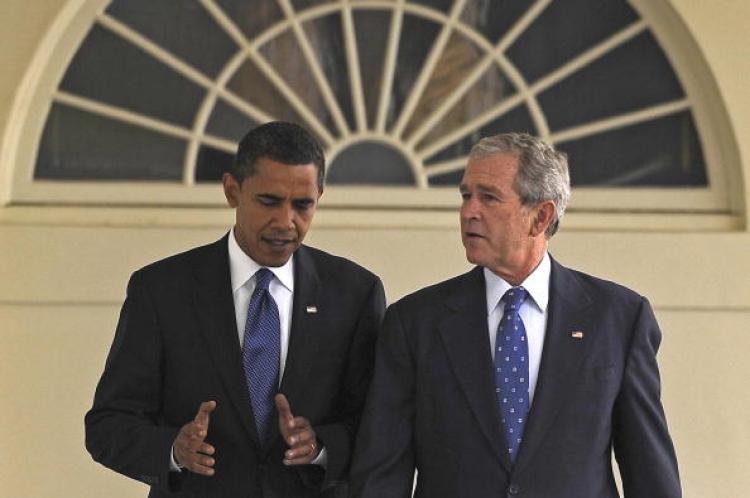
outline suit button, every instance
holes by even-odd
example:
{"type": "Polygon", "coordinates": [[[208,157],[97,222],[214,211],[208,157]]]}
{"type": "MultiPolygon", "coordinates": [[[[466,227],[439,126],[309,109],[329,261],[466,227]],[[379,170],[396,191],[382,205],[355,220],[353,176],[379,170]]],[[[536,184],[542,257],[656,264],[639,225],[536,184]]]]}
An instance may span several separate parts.
{"type": "Polygon", "coordinates": [[[521,489],[521,488],[518,484],[512,483],[511,483],[508,488],[508,494],[512,495],[516,495],[520,493],[521,489]]]}

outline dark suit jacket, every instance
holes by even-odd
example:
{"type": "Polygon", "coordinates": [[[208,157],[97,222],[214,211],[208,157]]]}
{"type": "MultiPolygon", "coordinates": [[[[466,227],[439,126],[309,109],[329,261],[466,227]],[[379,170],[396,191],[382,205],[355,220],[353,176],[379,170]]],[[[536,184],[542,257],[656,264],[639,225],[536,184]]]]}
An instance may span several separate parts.
{"type": "Polygon", "coordinates": [[[385,308],[382,281],[353,262],[304,246],[295,253],[295,285],[289,347],[280,391],[288,397],[294,414],[308,418],[328,453],[327,472],[318,466],[286,467],[281,463],[286,446],[274,424],[270,445],[259,445],[243,371],[232,295],[226,236],[219,241],[150,265],[132,274],[112,347],[91,408],[86,417],[86,446],[94,459],[111,469],[151,485],[150,496],[219,497],[318,497],[325,488],[327,494],[346,478],[353,443],[372,369],[376,336],[385,308]],[[204,477],[185,471],[178,474],[169,472],[170,448],[181,426],[193,419],[201,402],[216,399],[218,408],[211,414],[207,441],[216,447],[215,477],[204,477]],[[307,306],[316,306],[317,312],[308,312],[307,306]]]}
{"type": "Polygon", "coordinates": [[[352,496],[371,498],[411,497],[414,467],[418,470],[415,496],[427,498],[468,498],[514,496],[529,498],[608,498],[618,496],[611,466],[611,449],[615,451],[627,498],[678,498],[681,494],[676,461],[660,400],[660,383],[655,359],[661,335],[648,301],[626,288],[564,268],[553,261],[547,327],[535,396],[515,466],[509,460],[497,406],[489,340],[484,276],[481,268],[413,294],[390,306],[378,341],[375,372],[360,430],[352,470],[352,496]],[[582,339],[572,336],[575,331],[583,332],[582,339]]]}

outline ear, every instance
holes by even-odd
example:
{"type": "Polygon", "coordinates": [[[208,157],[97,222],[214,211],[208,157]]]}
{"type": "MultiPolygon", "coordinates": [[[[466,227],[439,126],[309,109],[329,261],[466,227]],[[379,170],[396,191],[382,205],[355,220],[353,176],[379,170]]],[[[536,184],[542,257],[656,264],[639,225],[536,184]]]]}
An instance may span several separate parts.
{"type": "Polygon", "coordinates": [[[553,201],[549,200],[539,202],[532,212],[532,221],[530,229],[530,236],[535,237],[544,234],[549,226],[555,218],[556,214],[556,207],[553,201]]]}
{"type": "Polygon", "coordinates": [[[224,190],[225,196],[230,207],[235,208],[238,206],[239,202],[240,194],[241,187],[238,181],[229,173],[224,173],[222,177],[223,188],[224,190]]]}

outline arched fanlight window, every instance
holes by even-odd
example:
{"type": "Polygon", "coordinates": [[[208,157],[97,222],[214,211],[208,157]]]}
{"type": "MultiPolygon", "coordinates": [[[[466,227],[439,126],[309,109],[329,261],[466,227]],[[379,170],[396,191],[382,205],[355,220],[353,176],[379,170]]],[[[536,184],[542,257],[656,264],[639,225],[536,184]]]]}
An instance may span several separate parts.
{"type": "Polygon", "coordinates": [[[406,205],[447,206],[457,203],[456,190],[470,147],[479,137],[503,131],[526,131],[543,137],[569,153],[573,185],[578,188],[572,207],[590,208],[727,210],[730,206],[723,167],[715,151],[721,148],[711,134],[690,74],[678,74],[644,12],[653,13],[646,3],[617,0],[410,0],[257,0],[213,0],[154,2],[146,0],[116,0],[103,6],[62,74],[46,118],[33,167],[20,191],[33,199],[35,186],[77,187],[95,181],[101,195],[86,195],[86,200],[106,202],[119,185],[143,184],[144,195],[119,196],[125,202],[160,203],[159,188],[168,193],[166,202],[215,204],[221,200],[201,193],[205,186],[215,185],[232,157],[238,139],[253,125],[277,118],[302,123],[320,138],[330,159],[328,200],[345,205],[406,205]],[[381,195],[359,195],[361,188],[375,186],[381,195]]]}

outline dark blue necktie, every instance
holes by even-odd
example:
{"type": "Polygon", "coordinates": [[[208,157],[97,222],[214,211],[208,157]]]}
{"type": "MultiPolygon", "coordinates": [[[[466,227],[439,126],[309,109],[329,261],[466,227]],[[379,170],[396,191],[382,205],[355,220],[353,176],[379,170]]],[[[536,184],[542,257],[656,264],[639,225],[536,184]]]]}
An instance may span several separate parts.
{"type": "Polygon", "coordinates": [[[247,318],[244,331],[243,356],[243,364],[252,408],[260,441],[265,444],[274,416],[274,403],[273,398],[277,390],[280,358],[280,324],[278,307],[269,291],[269,284],[274,274],[266,268],[262,268],[255,274],[256,285],[249,304],[247,318]]]}
{"type": "Polygon", "coordinates": [[[529,409],[529,388],[528,346],[525,328],[519,313],[522,305],[528,294],[522,287],[515,287],[508,290],[502,298],[504,304],[504,313],[497,331],[494,359],[497,401],[506,437],[508,453],[511,461],[515,461],[522,440],[524,427],[529,409]]]}

